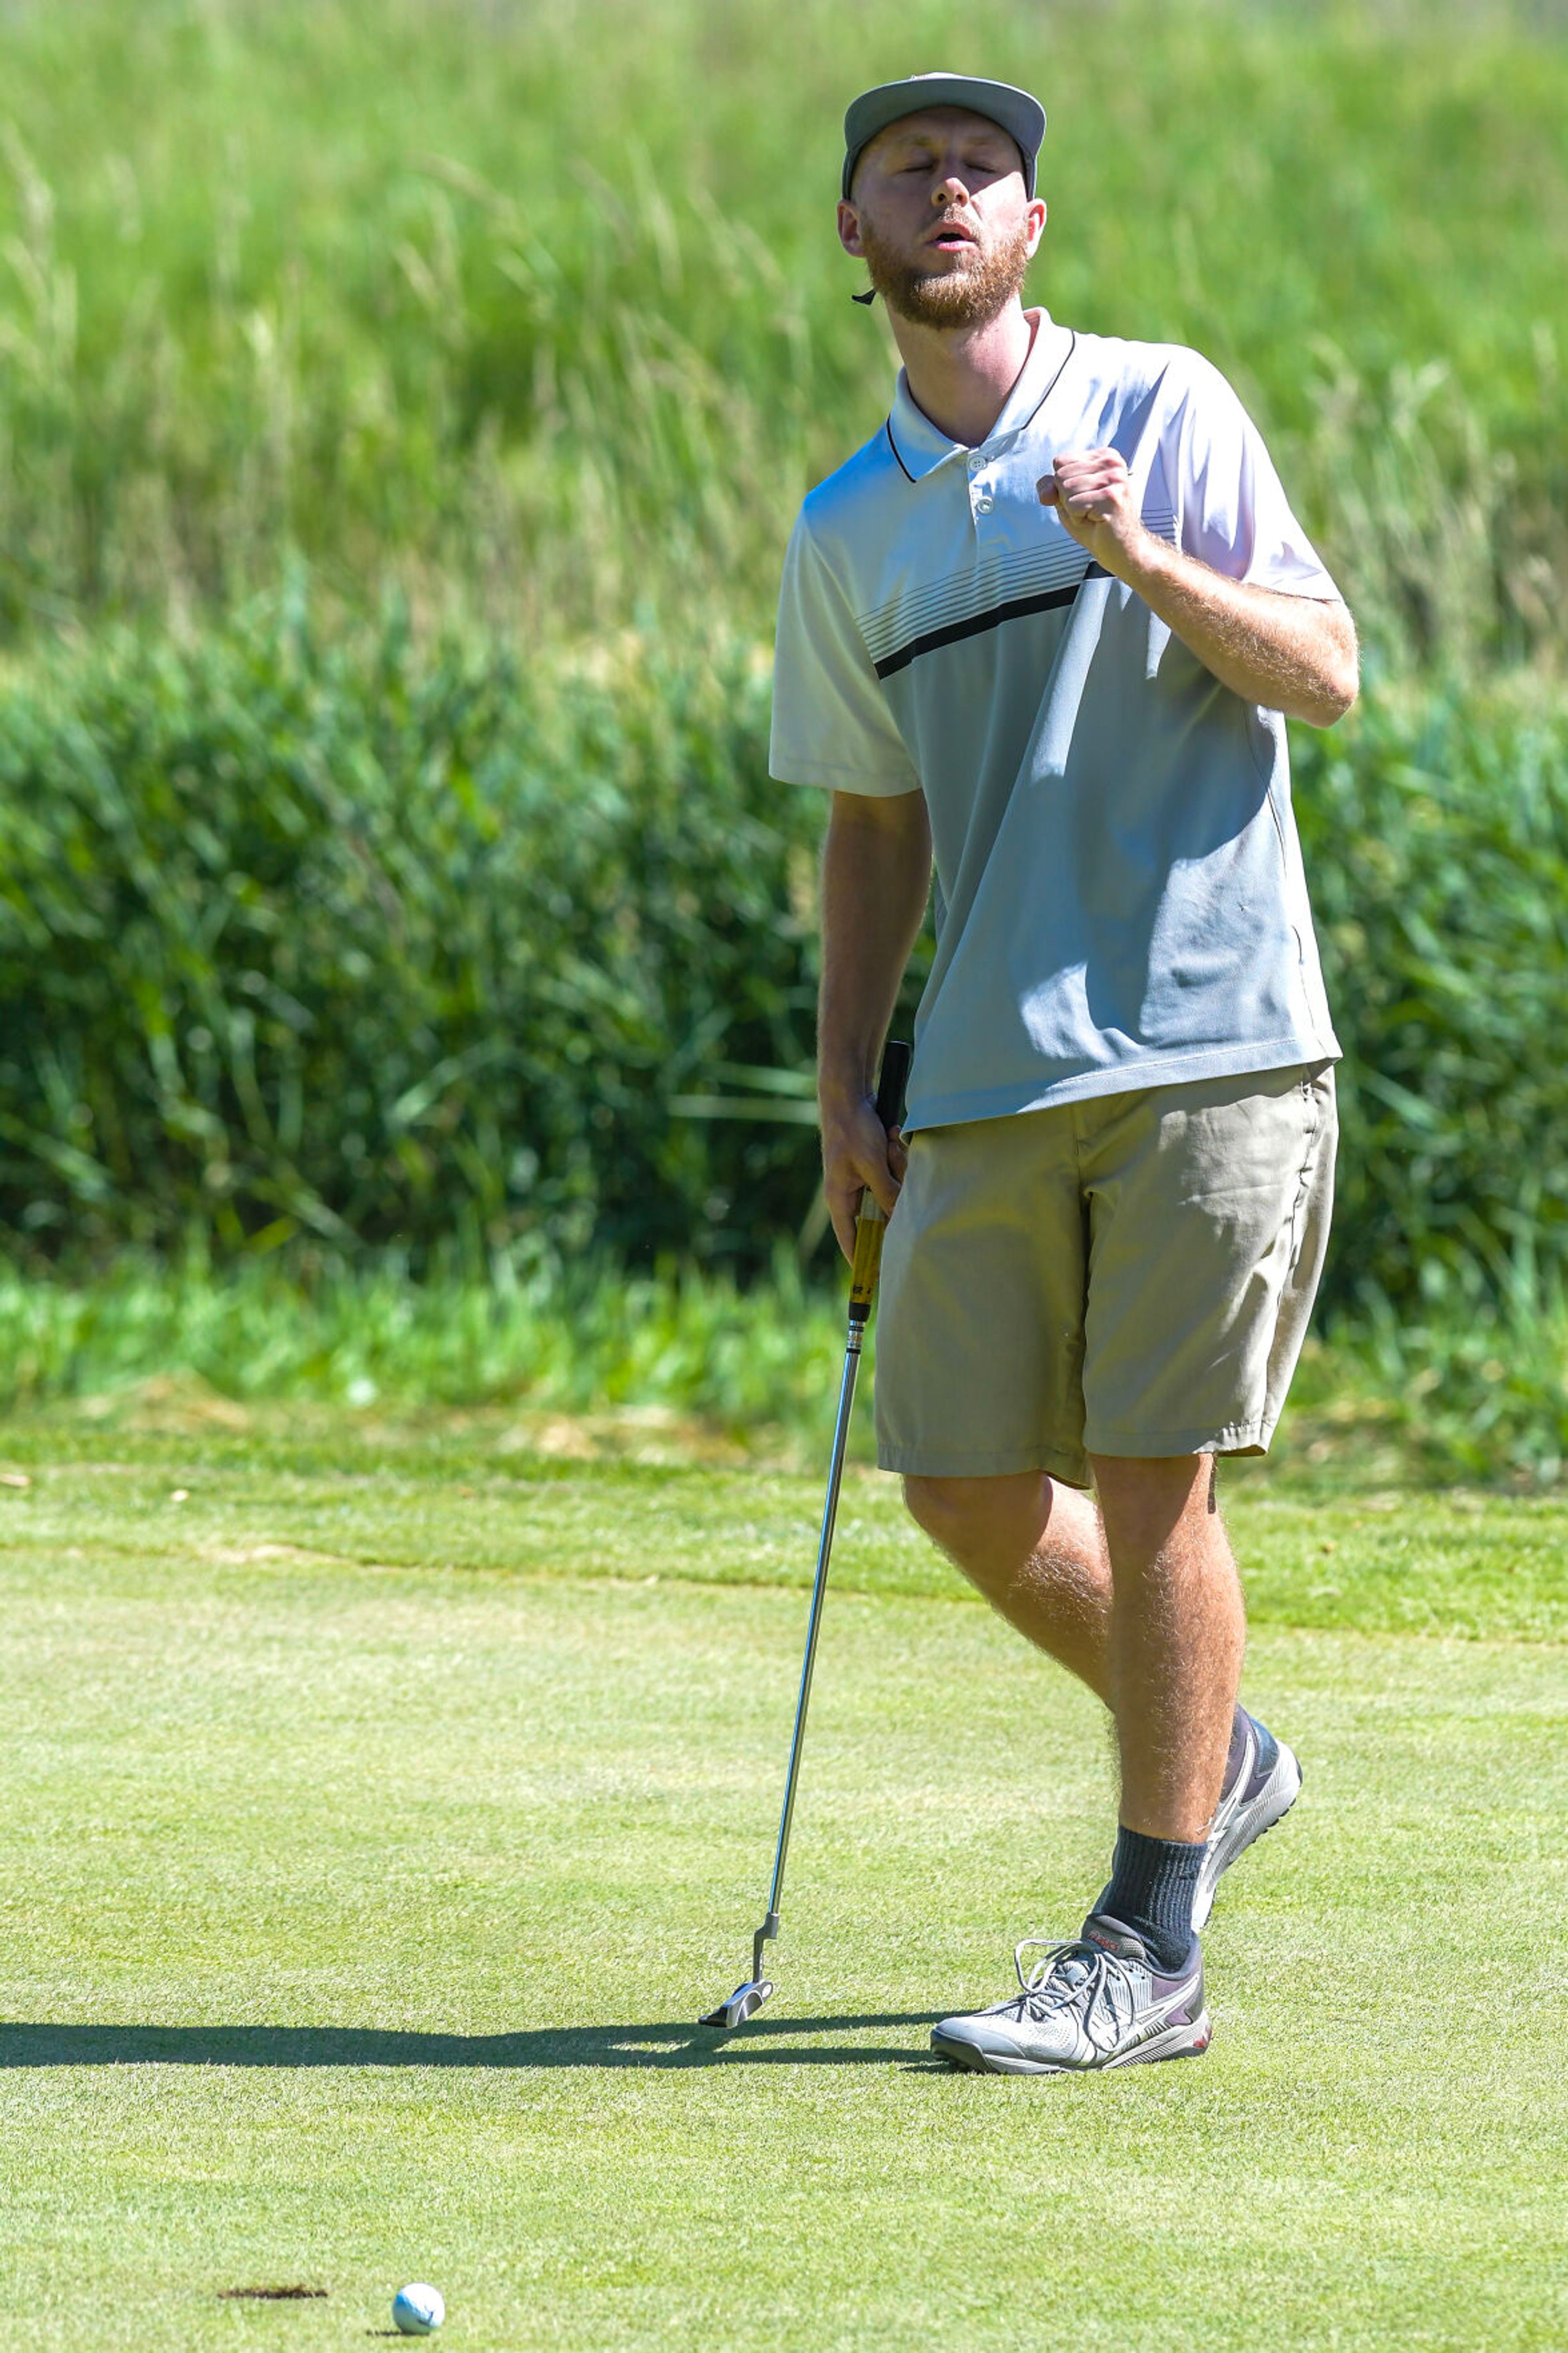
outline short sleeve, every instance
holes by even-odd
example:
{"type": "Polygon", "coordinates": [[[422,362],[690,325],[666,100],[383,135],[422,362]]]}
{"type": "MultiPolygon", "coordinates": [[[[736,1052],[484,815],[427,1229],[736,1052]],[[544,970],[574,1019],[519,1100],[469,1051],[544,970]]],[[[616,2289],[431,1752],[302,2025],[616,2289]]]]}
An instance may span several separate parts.
{"type": "Polygon", "coordinates": [[[1188,353],[1179,406],[1174,415],[1176,499],[1182,548],[1232,579],[1306,597],[1339,601],[1340,592],[1292,512],[1261,435],[1226,379],[1205,360],[1188,353]]]}
{"type": "Polygon", "coordinates": [[[918,788],[921,781],[886,701],[858,627],[814,538],[804,511],[792,533],[783,575],[775,649],[770,772],[777,780],[875,797],[896,797],[918,788]]]}

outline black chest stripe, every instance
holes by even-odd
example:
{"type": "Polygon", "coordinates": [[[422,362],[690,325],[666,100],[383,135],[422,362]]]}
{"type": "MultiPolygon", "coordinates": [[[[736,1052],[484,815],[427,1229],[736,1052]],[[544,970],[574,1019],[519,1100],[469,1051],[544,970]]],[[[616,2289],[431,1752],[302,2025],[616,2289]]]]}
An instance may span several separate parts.
{"type": "Polygon", "coordinates": [[[1083,581],[1108,577],[1104,568],[1091,562],[1079,583],[1011,599],[975,615],[918,636],[874,664],[877,677],[882,681],[911,664],[918,658],[970,637],[988,631],[1010,620],[1072,604],[1083,581]]]}

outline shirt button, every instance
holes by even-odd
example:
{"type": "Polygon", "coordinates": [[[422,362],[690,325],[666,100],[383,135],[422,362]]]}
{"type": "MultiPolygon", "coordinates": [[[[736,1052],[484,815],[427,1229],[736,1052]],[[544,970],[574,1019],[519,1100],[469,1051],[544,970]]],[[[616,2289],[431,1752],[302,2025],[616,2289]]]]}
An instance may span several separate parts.
{"type": "Polygon", "coordinates": [[[977,514],[987,514],[993,510],[994,500],[989,495],[983,495],[973,500],[973,512],[977,514]]]}
{"type": "Polygon", "coordinates": [[[979,453],[972,453],[967,459],[967,470],[972,476],[978,474],[984,468],[984,459],[979,453]]]}

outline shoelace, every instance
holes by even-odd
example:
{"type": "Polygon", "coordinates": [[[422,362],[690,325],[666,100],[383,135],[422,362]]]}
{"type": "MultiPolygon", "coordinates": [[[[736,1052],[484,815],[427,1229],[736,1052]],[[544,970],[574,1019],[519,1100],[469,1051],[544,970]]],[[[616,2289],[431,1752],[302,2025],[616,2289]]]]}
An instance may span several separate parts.
{"type": "Polygon", "coordinates": [[[1020,2016],[1038,2023],[1087,1992],[1084,2011],[1086,2031],[1099,2002],[1102,2000],[1115,2031],[1134,2015],[1137,2005],[1137,1992],[1127,1963],[1100,1945],[1084,1937],[1053,1945],[1044,1938],[1026,1938],[1015,1947],[1015,1966],[1021,1990],[1016,2001],[1020,2016]],[[1042,1957],[1026,1971],[1023,1953],[1038,1948],[1042,1957]]]}

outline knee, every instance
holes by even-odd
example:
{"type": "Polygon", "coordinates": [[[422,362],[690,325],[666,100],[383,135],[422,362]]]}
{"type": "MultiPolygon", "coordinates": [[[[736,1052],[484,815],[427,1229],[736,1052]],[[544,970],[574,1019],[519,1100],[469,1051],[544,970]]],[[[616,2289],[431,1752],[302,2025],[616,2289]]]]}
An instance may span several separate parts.
{"type": "Polygon", "coordinates": [[[984,1585],[1000,1574],[1014,1574],[1037,1540],[1042,1522],[1042,1480],[1035,1474],[983,1478],[907,1476],[904,1482],[905,1504],[917,1524],[965,1574],[984,1585]]]}
{"type": "Polygon", "coordinates": [[[904,1501],[911,1516],[925,1534],[944,1550],[956,1551],[963,1532],[973,1525],[974,1514],[973,1499],[967,1492],[973,1483],[966,1480],[910,1475],[903,1480],[904,1501]]]}
{"type": "Polygon", "coordinates": [[[1215,1513],[1215,1457],[1205,1455],[1152,1459],[1092,1458],[1100,1505],[1114,1551],[1120,1542],[1136,1549],[1157,1547],[1169,1539],[1184,1522],[1200,1525],[1215,1513]]]}

